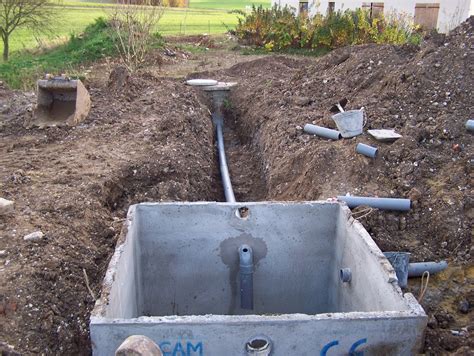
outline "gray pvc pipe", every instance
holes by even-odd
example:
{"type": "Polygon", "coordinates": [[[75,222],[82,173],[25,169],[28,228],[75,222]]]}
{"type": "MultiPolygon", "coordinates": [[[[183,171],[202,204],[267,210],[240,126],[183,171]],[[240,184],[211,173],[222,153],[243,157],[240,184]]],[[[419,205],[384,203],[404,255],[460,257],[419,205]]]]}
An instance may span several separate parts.
{"type": "Polygon", "coordinates": [[[304,132],[322,137],[334,140],[338,140],[342,138],[342,136],[339,131],[315,125],[310,124],[306,124],[304,127],[304,132]]]}
{"type": "Polygon", "coordinates": [[[232,202],[230,203],[236,202],[231,182],[227,163],[226,158],[224,146],[223,127],[223,120],[215,120],[216,129],[217,137],[218,151],[219,157],[220,169],[222,181],[225,197],[227,202],[232,202]]]}
{"type": "Polygon", "coordinates": [[[352,278],[352,273],[350,268],[344,268],[340,269],[340,277],[341,281],[347,283],[345,282],[350,282],[352,278]]]}
{"type": "Polygon", "coordinates": [[[375,147],[370,146],[362,143],[359,143],[356,147],[356,152],[364,155],[371,158],[375,158],[377,154],[378,149],[375,147]]]}
{"type": "Polygon", "coordinates": [[[362,205],[384,210],[407,211],[411,209],[411,203],[410,199],[388,198],[362,197],[358,196],[337,196],[338,200],[346,202],[350,209],[362,205]]]}
{"type": "Polygon", "coordinates": [[[408,268],[408,277],[418,277],[422,276],[425,271],[427,271],[431,274],[434,274],[440,272],[444,270],[448,267],[448,265],[446,261],[441,261],[439,262],[425,262],[413,263],[409,263],[408,268]]]}
{"type": "Polygon", "coordinates": [[[467,120],[466,125],[466,129],[469,131],[474,131],[474,119],[469,119],[471,120],[467,120]]]}
{"type": "Polygon", "coordinates": [[[248,245],[244,244],[239,247],[239,261],[240,283],[241,309],[253,309],[253,253],[252,248],[248,245]]]}

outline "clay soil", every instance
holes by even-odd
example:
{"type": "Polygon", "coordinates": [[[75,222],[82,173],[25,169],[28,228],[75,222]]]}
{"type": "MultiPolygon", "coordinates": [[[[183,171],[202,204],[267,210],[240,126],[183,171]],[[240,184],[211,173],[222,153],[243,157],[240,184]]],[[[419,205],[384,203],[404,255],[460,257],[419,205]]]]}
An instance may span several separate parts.
{"type": "MultiPolygon", "coordinates": [[[[472,220],[474,216],[472,135],[463,127],[466,120],[473,117],[473,18],[449,36],[428,37],[421,47],[368,45],[341,49],[319,59],[283,56],[247,57],[212,44],[210,51],[191,54],[173,47],[174,55],[166,59],[163,67],[129,75],[123,70],[97,64],[88,85],[94,106],[87,120],[75,127],[38,129],[30,126],[35,94],[0,88],[0,196],[15,201],[15,213],[0,217],[0,249],[5,251],[0,258],[0,349],[6,354],[90,354],[88,319],[129,205],[144,201],[222,201],[212,126],[205,98],[194,89],[185,86],[183,78],[210,76],[220,79],[239,82],[227,106],[225,138],[231,175],[238,201],[330,199],[343,194],[411,198],[413,208],[406,213],[353,209],[382,251],[409,251],[412,261],[447,260],[450,268],[431,278],[422,305],[430,316],[423,353],[435,355],[451,353],[470,354],[474,348],[472,319],[474,270],[472,263],[472,220]],[[343,98],[349,99],[346,109],[365,107],[368,117],[366,128],[394,128],[404,137],[391,144],[376,142],[365,133],[357,138],[331,141],[306,135],[301,129],[307,122],[334,128],[329,110],[333,103],[343,98]],[[375,160],[354,153],[358,141],[378,146],[380,152],[375,160]],[[23,236],[39,229],[46,235],[40,242],[24,241],[23,236]]],[[[420,280],[410,280],[408,290],[418,297],[420,280]]],[[[202,44],[202,39],[192,39],[192,43],[202,44]]]]}

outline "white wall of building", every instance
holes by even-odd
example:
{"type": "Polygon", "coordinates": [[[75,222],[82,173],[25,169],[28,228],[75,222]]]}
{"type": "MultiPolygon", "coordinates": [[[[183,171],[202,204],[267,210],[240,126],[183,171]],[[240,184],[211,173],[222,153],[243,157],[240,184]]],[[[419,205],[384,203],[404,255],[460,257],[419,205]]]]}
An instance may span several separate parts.
{"type": "MultiPolygon", "coordinates": [[[[437,26],[439,32],[446,33],[468,18],[469,16],[474,15],[474,0],[384,0],[373,1],[376,2],[384,2],[384,14],[389,15],[395,13],[405,16],[409,19],[413,19],[415,11],[415,4],[424,3],[440,3],[437,26]]],[[[327,12],[329,0],[308,0],[310,9],[310,16],[320,12],[324,14],[327,12]]],[[[335,0],[335,10],[355,9],[362,6],[363,1],[359,0],[335,0]]],[[[289,5],[297,10],[299,7],[299,0],[272,0],[272,4],[278,4],[282,6],[289,5]]]]}

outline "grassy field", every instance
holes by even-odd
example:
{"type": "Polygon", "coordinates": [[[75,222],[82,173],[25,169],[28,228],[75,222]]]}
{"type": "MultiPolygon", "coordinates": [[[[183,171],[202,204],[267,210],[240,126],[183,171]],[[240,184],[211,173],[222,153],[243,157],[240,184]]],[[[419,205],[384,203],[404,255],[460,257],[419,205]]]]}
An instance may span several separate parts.
{"type": "Polygon", "coordinates": [[[270,0],[266,1],[267,0],[254,0],[256,1],[248,0],[227,0],[222,1],[210,0],[189,0],[189,7],[192,8],[220,9],[225,9],[229,10],[236,9],[244,10],[246,6],[250,6],[253,4],[257,6],[259,5],[266,6],[270,6],[270,0]]]}
{"type": "MultiPolygon", "coordinates": [[[[237,22],[237,15],[228,11],[234,9],[244,10],[246,6],[250,6],[254,2],[250,0],[231,0],[227,1],[207,0],[190,0],[190,8],[186,9],[180,8],[166,8],[157,30],[163,35],[190,34],[197,34],[208,33],[212,34],[225,33],[228,27],[233,27],[237,22]]],[[[53,28],[53,33],[46,35],[42,34],[38,37],[26,29],[17,30],[11,37],[10,48],[13,55],[20,50],[33,48],[37,46],[45,47],[63,42],[72,34],[80,34],[88,24],[92,23],[98,17],[105,17],[110,9],[111,4],[104,2],[95,2],[71,0],[63,0],[64,6],[58,9],[56,18],[58,19],[53,28]]],[[[270,5],[270,0],[255,0],[256,5],[262,4],[266,6],[270,5]]],[[[0,52],[4,45],[0,42],[0,52]]]]}

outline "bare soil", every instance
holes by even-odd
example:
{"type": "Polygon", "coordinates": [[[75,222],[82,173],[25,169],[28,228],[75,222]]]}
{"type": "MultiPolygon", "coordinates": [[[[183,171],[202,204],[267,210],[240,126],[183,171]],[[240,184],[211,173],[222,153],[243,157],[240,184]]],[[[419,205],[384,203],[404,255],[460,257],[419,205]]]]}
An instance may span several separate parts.
{"type": "MultiPolygon", "coordinates": [[[[372,211],[360,219],[383,251],[409,251],[412,261],[447,259],[450,266],[447,271],[432,277],[422,304],[430,316],[423,352],[434,355],[450,353],[470,354],[474,348],[472,319],[474,270],[472,263],[473,167],[472,135],[465,130],[464,122],[473,116],[473,18],[450,35],[428,38],[421,48],[370,45],[341,49],[319,59],[283,56],[247,57],[202,38],[189,38],[190,45],[205,46],[210,50],[191,53],[172,45],[162,67],[131,75],[124,71],[98,63],[87,83],[93,103],[91,114],[83,124],[69,128],[27,129],[35,101],[35,94],[11,91],[0,86],[0,196],[15,201],[15,214],[0,217],[0,250],[6,250],[0,259],[0,350],[6,354],[90,354],[88,319],[129,204],[145,201],[172,201],[223,200],[219,178],[212,126],[205,100],[197,91],[184,85],[183,77],[210,77],[239,82],[226,109],[225,142],[236,198],[241,201],[270,200],[308,200],[327,199],[342,194],[412,198],[414,208],[408,213],[372,211]],[[342,97],[350,100],[345,109],[364,106],[368,114],[367,128],[394,128],[404,137],[390,144],[376,142],[366,134],[347,140],[329,141],[309,136],[302,131],[303,125],[310,122],[334,128],[329,108],[342,97]],[[378,157],[374,160],[355,154],[355,146],[359,141],[380,147],[378,157]],[[46,236],[38,242],[24,241],[22,236],[40,229],[46,236]]],[[[409,291],[418,296],[420,280],[410,280],[409,291]]]]}
{"type": "Polygon", "coordinates": [[[216,200],[220,197],[219,186],[214,183],[217,172],[212,127],[207,108],[200,103],[194,90],[185,86],[181,80],[158,78],[145,74],[128,77],[121,86],[115,81],[106,86],[91,86],[90,90],[94,105],[89,117],[82,125],[71,128],[25,129],[22,125],[30,120],[33,97],[0,88],[0,99],[3,106],[0,147],[0,180],[2,197],[15,201],[15,214],[0,217],[0,249],[6,251],[0,271],[2,283],[0,297],[1,339],[26,355],[38,353],[72,355],[89,353],[88,319],[94,300],[86,285],[85,273],[95,296],[98,292],[108,261],[114,248],[127,209],[130,204],[143,201],[216,200]],[[46,236],[39,242],[24,241],[22,236],[40,229],[46,236]]]}

